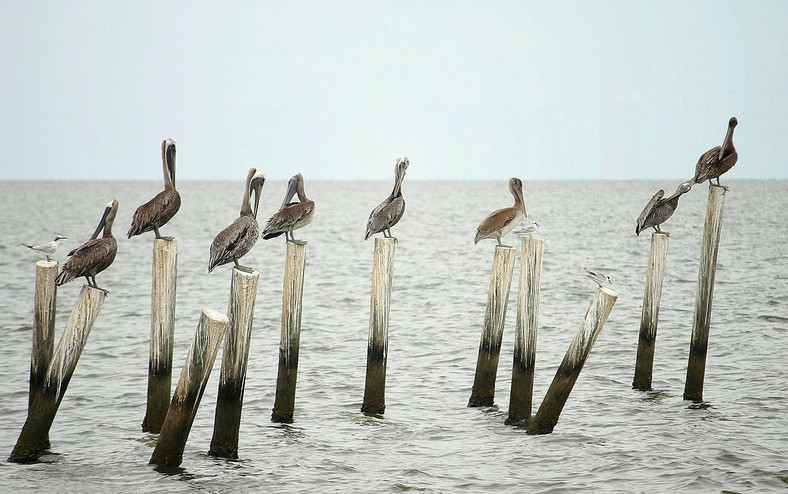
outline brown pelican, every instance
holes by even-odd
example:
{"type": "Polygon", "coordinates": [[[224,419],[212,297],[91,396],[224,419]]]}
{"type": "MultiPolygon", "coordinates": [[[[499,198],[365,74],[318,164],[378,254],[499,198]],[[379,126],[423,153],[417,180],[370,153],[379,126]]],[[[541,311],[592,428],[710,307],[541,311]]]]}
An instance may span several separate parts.
{"type": "Polygon", "coordinates": [[[716,179],[719,186],[720,184],[719,177],[733,167],[737,163],[738,155],[733,142],[733,137],[734,129],[738,123],[737,117],[731,117],[729,121],[727,132],[722,146],[717,146],[704,153],[699,159],[696,165],[695,175],[691,182],[693,185],[701,183],[708,180],[716,179]]]}
{"type": "Polygon", "coordinates": [[[257,241],[259,233],[259,227],[256,219],[261,193],[265,180],[265,176],[262,170],[251,168],[246,179],[245,188],[240,211],[240,216],[229,226],[216,235],[211,244],[208,270],[209,274],[217,266],[233,262],[236,268],[248,272],[252,270],[239,264],[238,260],[251,250],[257,241]],[[251,193],[255,193],[254,206],[253,210],[250,204],[251,193]]]}
{"type": "Polygon", "coordinates": [[[162,237],[158,229],[166,224],[178,212],[181,202],[180,196],[175,186],[176,147],[173,139],[165,139],[162,144],[162,164],[164,179],[164,190],[146,203],[138,207],[133,216],[132,223],[127,234],[129,238],[136,235],[153,230],[157,239],[171,239],[171,237],[162,237]]]}
{"type": "Polygon", "coordinates": [[[300,173],[295,175],[289,180],[287,192],[280,208],[268,221],[262,233],[262,238],[267,239],[274,238],[284,233],[287,240],[299,244],[305,244],[305,242],[297,240],[293,237],[293,230],[301,228],[307,225],[312,221],[315,210],[315,206],[314,201],[310,200],[306,197],[302,175],[300,173]],[[289,202],[295,194],[298,194],[299,202],[289,202]]]}
{"type": "Polygon", "coordinates": [[[409,162],[407,158],[399,158],[395,166],[395,182],[394,187],[390,195],[371,212],[368,220],[365,237],[365,241],[374,234],[382,231],[385,237],[391,237],[390,229],[400,220],[403,215],[405,207],[405,203],[401,191],[401,187],[409,162]]]}
{"type": "Polygon", "coordinates": [[[674,194],[667,198],[663,198],[664,194],[664,190],[659,190],[651,199],[638,217],[635,231],[637,235],[646,228],[653,227],[656,232],[667,233],[661,231],[660,225],[672,216],[678,204],[681,195],[689,191],[692,185],[689,181],[680,184],[674,194]]]}
{"type": "Polygon", "coordinates": [[[117,243],[112,234],[112,227],[118,208],[118,201],[114,200],[107,204],[101,219],[94,233],[88,241],[68,253],[69,259],[63,266],[56,279],[56,284],[60,286],[69,282],[78,277],[85,277],[89,286],[107,292],[107,291],[97,286],[95,276],[111,265],[115,258],[117,251],[117,243]],[[104,234],[101,238],[97,238],[102,229],[104,234]]]}
{"type": "Polygon", "coordinates": [[[613,283],[609,276],[602,273],[591,271],[584,267],[587,276],[595,282],[597,283],[600,288],[605,284],[609,285],[613,283]]]}
{"type": "Polygon", "coordinates": [[[47,261],[51,261],[50,255],[54,255],[58,247],[61,240],[68,238],[61,235],[56,235],[54,240],[41,245],[36,245],[22,244],[40,255],[45,256],[47,261]]]}
{"type": "Polygon", "coordinates": [[[527,213],[523,196],[522,185],[522,181],[518,178],[512,177],[509,181],[509,189],[514,198],[514,205],[510,207],[497,210],[486,217],[479,226],[474,241],[475,244],[482,239],[493,238],[497,239],[498,245],[502,245],[501,238],[512,230],[520,221],[522,217],[527,217],[527,213]]]}

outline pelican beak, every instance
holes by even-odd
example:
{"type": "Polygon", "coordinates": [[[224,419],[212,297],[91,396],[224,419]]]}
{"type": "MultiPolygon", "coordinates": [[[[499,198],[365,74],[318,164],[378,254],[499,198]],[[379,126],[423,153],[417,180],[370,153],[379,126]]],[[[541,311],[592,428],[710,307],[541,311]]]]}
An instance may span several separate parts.
{"type": "Polygon", "coordinates": [[[297,191],[298,185],[298,175],[291,178],[288,182],[287,191],[282,204],[279,208],[282,209],[289,203],[297,191]]]}
{"type": "Polygon", "coordinates": [[[524,194],[522,188],[517,188],[516,192],[519,198],[521,205],[523,214],[526,218],[528,216],[527,213],[526,206],[524,198],[524,194]]]}
{"type": "Polygon", "coordinates": [[[261,194],[265,181],[265,176],[263,172],[258,170],[253,177],[250,186],[250,193],[254,193],[254,205],[253,214],[256,219],[257,215],[260,199],[261,194]]]}
{"type": "Polygon", "coordinates": [[[107,204],[100,220],[96,229],[92,235],[91,234],[90,240],[96,239],[106,224],[106,220],[113,207],[114,201],[107,204]]]}
{"type": "Polygon", "coordinates": [[[163,148],[162,150],[163,158],[165,162],[171,182],[175,185],[176,165],[176,148],[175,141],[171,139],[166,139],[163,143],[163,148]]]}

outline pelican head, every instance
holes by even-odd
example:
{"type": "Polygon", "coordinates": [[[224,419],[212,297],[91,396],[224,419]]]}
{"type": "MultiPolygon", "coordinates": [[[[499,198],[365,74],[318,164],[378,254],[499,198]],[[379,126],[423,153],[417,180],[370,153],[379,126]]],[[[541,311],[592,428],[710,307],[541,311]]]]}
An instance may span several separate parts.
{"type": "Polygon", "coordinates": [[[690,191],[692,186],[692,182],[682,182],[678,187],[675,192],[674,191],[673,197],[681,195],[686,193],[690,191]]]}
{"type": "Polygon", "coordinates": [[[522,187],[523,186],[522,182],[519,178],[513,177],[509,181],[509,187],[510,191],[514,197],[516,205],[519,205],[522,211],[524,216],[527,217],[526,205],[525,204],[522,187]]]}
{"type": "Polygon", "coordinates": [[[253,214],[256,219],[261,194],[266,178],[264,173],[262,170],[253,168],[251,171],[254,170],[252,177],[250,181],[250,197],[253,192],[254,194],[254,205],[253,214]]]}
{"type": "Polygon", "coordinates": [[[395,167],[395,175],[400,176],[404,176],[407,169],[409,165],[409,161],[407,157],[402,157],[397,160],[395,167]]]}
{"type": "Polygon", "coordinates": [[[101,232],[108,224],[111,225],[114,221],[118,206],[118,200],[114,200],[109,202],[106,206],[101,218],[96,229],[92,235],[90,240],[96,239],[101,232]]]}
{"type": "Polygon", "coordinates": [[[735,127],[739,124],[737,119],[734,115],[729,121],[728,127],[724,141],[720,149],[719,158],[721,160],[725,157],[726,153],[728,153],[733,150],[733,135],[735,127]]]}
{"type": "Polygon", "coordinates": [[[730,118],[729,123],[729,128],[734,128],[738,125],[738,121],[736,117],[734,116],[730,118]]]}
{"type": "Polygon", "coordinates": [[[301,174],[299,173],[290,178],[287,185],[287,191],[280,209],[282,209],[288,205],[294,196],[302,190],[302,182],[303,178],[301,174]]]}
{"type": "Polygon", "coordinates": [[[164,170],[165,184],[169,182],[174,188],[175,184],[176,158],[176,147],[174,139],[167,138],[162,143],[162,161],[164,170]]]}

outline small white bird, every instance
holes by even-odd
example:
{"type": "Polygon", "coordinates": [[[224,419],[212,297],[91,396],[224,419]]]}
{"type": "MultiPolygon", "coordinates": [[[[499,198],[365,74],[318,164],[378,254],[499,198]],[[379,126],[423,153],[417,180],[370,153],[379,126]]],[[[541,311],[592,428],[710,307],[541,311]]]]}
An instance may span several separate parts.
{"type": "Polygon", "coordinates": [[[517,234],[528,236],[530,237],[534,233],[535,233],[539,226],[538,222],[534,222],[530,224],[513,231],[512,233],[517,234]]]}
{"type": "Polygon", "coordinates": [[[54,240],[44,244],[36,246],[22,243],[21,245],[29,248],[40,255],[46,257],[47,261],[51,261],[50,256],[55,253],[61,240],[68,238],[61,235],[57,235],[54,240]]]}
{"type": "Polygon", "coordinates": [[[609,276],[602,273],[591,271],[584,267],[587,276],[595,282],[601,287],[606,284],[608,285],[612,284],[612,280],[609,276]]]}

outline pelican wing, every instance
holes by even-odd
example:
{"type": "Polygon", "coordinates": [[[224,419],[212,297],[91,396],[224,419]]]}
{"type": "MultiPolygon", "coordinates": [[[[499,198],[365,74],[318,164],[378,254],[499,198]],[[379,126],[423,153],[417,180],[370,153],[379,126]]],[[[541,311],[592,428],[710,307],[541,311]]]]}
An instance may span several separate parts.
{"type": "Polygon", "coordinates": [[[245,215],[239,217],[229,226],[216,235],[210,247],[209,273],[217,266],[225,264],[242,257],[251,250],[258,238],[259,232],[258,222],[250,215],[245,215]]]}
{"type": "Polygon", "coordinates": [[[117,244],[114,238],[99,238],[90,240],[68,253],[70,258],[64,265],[60,273],[56,279],[57,284],[61,285],[69,282],[78,277],[88,275],[93,275],[105,269],[113,262],[117,251],[117,244]]]}
{"type": "Polygon", "coordinates": [[[702,154],[696,165],[695,171],[695,175],[693,179],[693,183],[701,183],[705,181],[716,177],[714,168],[719,160],[719,154],[722,146],[717,146],[702,154]]]}
{"type": "Polygon", "coordinates": [[[403,215],[405,207],[404,199],[401,195],[393,198],[389,197],[376,207],[370,214],[367,225],[365,240],[374,234],[390,228],[397,224],[403,215]]]}
{"type": "Polygon", "coordinates": [[[290,203],[275,213],[268,221],[262,233],[263,239],[268,239],[273,238],[292,229],[298,228],[305,225],[305,221],[310,221],[314,208],[314,202],[310,200],[304,202],[294,203],[290,203]]]}
{"type": "Polygon", "coordinates": [[[646,227],[645,224],[648,217],[654,210],[658,202],[664,195],[664,190],[660,189],[658,192],[657,191],[644,208],[640,214],[637,220],[636,230],[636,234],[638,234],[646,227]]]}
{"type": "Polygon", "coordinates": [[[521,210],[512,206],[494,211],[484,219],[478,227],[476,236],[474,241],[475,243],[482,239],[488,238],[494,236],[501,230],[516,219],[521,210]]]}
{"type": "Polygon", "coordinates": [[[133,216],[132,223],[130,228],[127,234],[129,238],[136,235],[153,230],[153,226],[160,227],[167,223],[178,211],[180,207],[181,201],[179,194],[175,189],[166,188],[148,202],[138,207],[133,216]]]}

